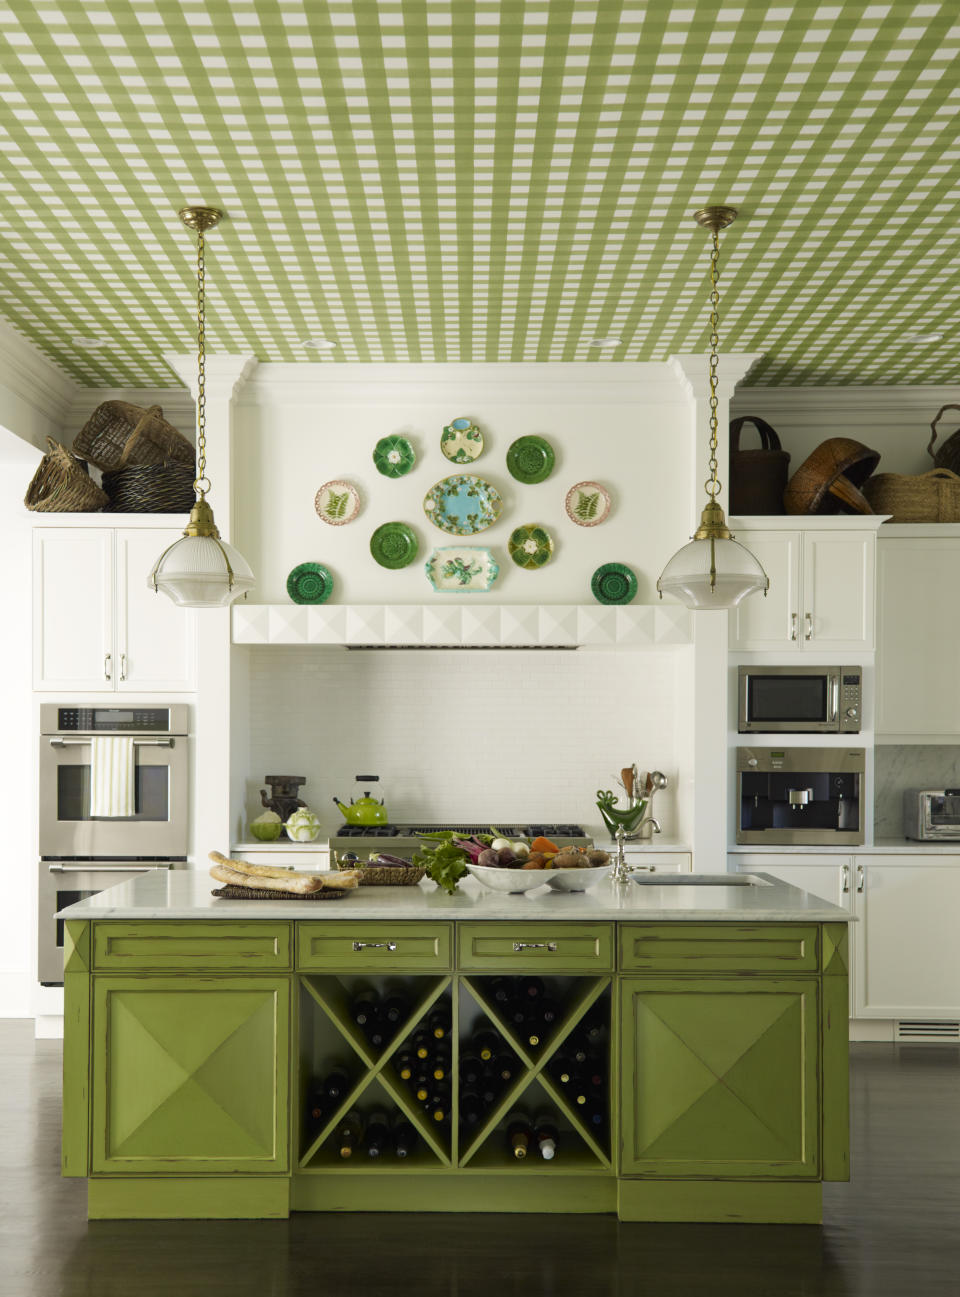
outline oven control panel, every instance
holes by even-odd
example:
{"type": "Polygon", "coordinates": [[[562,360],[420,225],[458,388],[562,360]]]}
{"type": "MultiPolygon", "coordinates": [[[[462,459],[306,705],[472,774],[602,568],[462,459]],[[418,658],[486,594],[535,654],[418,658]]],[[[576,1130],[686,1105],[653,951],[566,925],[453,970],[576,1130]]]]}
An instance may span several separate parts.
{"type": "Polygon", "coordinates": [[[168,732],[170,728],[170,712],[168,708],[98,708],[62,707],[57,709],[57,731],[92,733],[99,732],[168,732]]]}

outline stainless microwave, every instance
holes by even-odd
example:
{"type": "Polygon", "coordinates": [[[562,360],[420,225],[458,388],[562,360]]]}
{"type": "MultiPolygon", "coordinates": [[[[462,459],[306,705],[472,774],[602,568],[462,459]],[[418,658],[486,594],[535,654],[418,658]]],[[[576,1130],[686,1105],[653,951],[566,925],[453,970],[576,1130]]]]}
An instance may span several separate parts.
{"type": "Polygon", "coordinates": [[[861,730],[862,692],[862,671],[860,667],[810,666],[795,665],[779,667],[749,665],[740,667],[738,684],[739,708],[738,732],[745,733],[857,733],[861,730]]]}

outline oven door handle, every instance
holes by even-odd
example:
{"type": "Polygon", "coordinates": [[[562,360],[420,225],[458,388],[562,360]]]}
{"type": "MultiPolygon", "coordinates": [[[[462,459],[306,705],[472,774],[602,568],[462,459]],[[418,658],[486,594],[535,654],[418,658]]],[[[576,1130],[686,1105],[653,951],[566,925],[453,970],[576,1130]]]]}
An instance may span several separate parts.
{"type": "Polygon", "coordinates": [[[90,862],[85,865],[72,865],[50,864],[47,869],[51,873],[86,873],[99,872],[132,873],[149,872],[155,869],[169,869],[171,865],[161,862],[156,864],[143,866],[119,866],[112,868],[97,862],[90,862]]]}
{"type": "Polygon", "coordinates": [[[830,713],[827,718],[830,723],[836,722],[838,713],[839,699],[839,675],[831,675],[830,682],[830,695],[831,699],[830,708],[830,713]]]}
{"type": "MultiPolygon", "coordinates": [[[[49,740],[50,746],[90,746],[91,739],[87,738],[81,739],[72,739],[52,736],[49,740]]],[[[134,739],[133,743],[135,747],[149,746],[174,747],[174,738],[170,738],[148,739],[134,739]]]]}

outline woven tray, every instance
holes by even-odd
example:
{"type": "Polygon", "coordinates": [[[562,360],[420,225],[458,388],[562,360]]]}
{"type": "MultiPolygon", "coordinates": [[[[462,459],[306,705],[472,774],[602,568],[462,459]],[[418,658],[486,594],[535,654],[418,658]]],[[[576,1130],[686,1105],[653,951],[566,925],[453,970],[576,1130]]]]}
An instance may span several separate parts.
{"type": "Polygon", "coordinates": [[[252,899],[277,901],[298,900],[312,901],[344,898],[350,889],[325,888],[311,893],[296,893],[254,888],[241,887],[228,884],[211,891],[212,896],[225,899],[252,899]]]}
{"type": "Polygon", "coordinates": [[[195,502],[195,468],[193,464],[171,462],[162,464],[135,465],[102,473],[102,486],[110,500],[107,512],[190,512],[195,502]]]}
{"type": "Polygon", "coordinates": [[[404,886],[415,885],[420,882],[426,872],[424,867],[412,867],[407,868],[383,866],[379,867],[373,866],[358,869],[358,886],[404,886]]]}

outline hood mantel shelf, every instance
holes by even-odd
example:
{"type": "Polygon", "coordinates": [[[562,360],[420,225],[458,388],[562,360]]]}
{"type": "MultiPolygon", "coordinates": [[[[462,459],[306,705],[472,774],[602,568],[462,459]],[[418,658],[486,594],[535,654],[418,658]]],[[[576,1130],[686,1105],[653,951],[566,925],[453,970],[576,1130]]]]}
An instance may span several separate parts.
{"type": "Polygon", "coordinates": [[[660,648],[689,645],[694,641],[692,612],[679,605],[483,605],[350,605],[238,604],[232,610],[232,641],[236,644],[330,645],[385,648],[450,647],[473,648],[660,648]]]}

